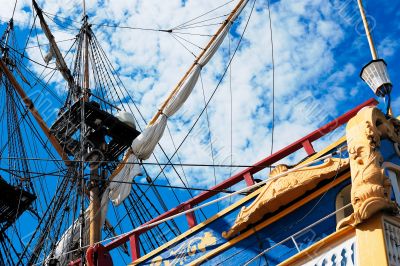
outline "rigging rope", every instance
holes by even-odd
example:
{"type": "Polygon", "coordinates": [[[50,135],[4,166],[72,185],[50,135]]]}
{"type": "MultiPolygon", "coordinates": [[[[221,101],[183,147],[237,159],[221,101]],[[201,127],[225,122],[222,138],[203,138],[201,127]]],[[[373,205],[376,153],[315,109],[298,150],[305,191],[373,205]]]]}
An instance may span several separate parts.
{"type": "Polygon", "coordinates": [[[221,5],[216,7],[211,10],[204,13],[196,17],[174,27],[171,29],[176,29],[185,25],[186,25],[191,22],[196,20],[197,19],[202,17],[221,8],[229,4],[235,0],[231,0],[221,5]]]}
{"type": "Polygon", "coordinates": [[[272,116],[271,137],[271,152],[270,150],[271,155],[273,154],[274,146],[274,138],[275,118],[275,70],[274,49],[273,35],[272,24],[272,20],[270,4],[270,0],[267,0],[267,4],[269,17],[269,23],[270,35],[271,47],[272,67],[272,116]]]}
{"type": "MultiPolygon", "coordinates": [[[[110,163],[127,164],[136,165],[134,164],[143,165],[153,165],[172,166],[195,167],[208,167],[231,168],[250,168],[248,167],[257,168],[265,168],[262,166],[256,166],[248,164],[249,165],[244,165],[236,164],[238,165],[222,164],[206,164],[184,163],[174,163],[170,162],[166,163],[150,162],[145,162],[143,161],[139,163],[131,162],[124,162],[108,160],[94,160],[90,162],[97,163],[110,163]]],[[[46,158],[36,158],[30,157],[32,158],[10,157],[1,157],[0,155],[0,159],[24,160],[41,161],[63,162],[64,161],[71,163],[79,163],[83,161],[78,159],[74,160],[52,159],[46,158]]],[[[270,167],[274,167],[276,166],[272,166],[270,167]]]]}
{"type": "MultiPolygon", "coordinates": [[[[254,10],[255,2],[253,0],[253,4],[248,18],[242,33],[240,37],[237,45],[225,69],[211,95],[206,104],[194,122],[176,150],[169,159],[167,163],[170,163],[172,159],[176,154],[182,146],[198,122],[205,111],[207,107],[213,98],[216,92],[220,86],[227,72],[228,71],[233,59],[235,56],[238,50],[243,38],[248,26],[251,17],[254,10]]],[[[157,179],[160,174],[160,173],[156,176],[155,180],[157,179]]]]}
{"type": "MultiPolygon", "coordinates": [[[[210,126],[210,121],[208,112],[208,108],[207,107],[205,111],[207,124],[208,129],[209,139],[210,149],[210,153],[212,161],[212,164],[215,165],[214,151],[212,136],[212,134],[210,126]]],[[[203,98],[205,106],[206,104],[206,99],[204,87],[203,80],[201,72],[200,73],[200,79],[202,90],[203,98]]],[[[215,166],[213,168],[214,184],[216,187],[217,183],[216,170],[215,166]]],[[[219,212],[219,204],[217,204],[217,209],[219,212]]]]}
{"type": "MultiPolygon", "coordinates": [[[[96,243],[97,244],[103,243],[108,241],[127,236],[131,235],[136,232],[147,228],[151,228],[160,224],[176,218],[186,214],[206,207],[236,195],[259,188],[264,185],[268,183],[283,177],[290,173],[294,172],[313,165],[317,163],[333,157],[334,156],[342,153],[345,148],[341,147],[335,151],[326,155],[304,164],[290,169],[277,175],[255,184],[251,186],[245,187],[230,194],[221,197],[202,204],[188,209],[180,212],[176,214],[163,219],[158,220],[152,223],[142,225],[130,231],[119,236],[111,237],[107,239],[102,240],[96,243]]],[[[77,249],[62,254],[58,257],[52,257],[54,258],[58,258],[79,250],[77,249]]],[[[90,247],[88,245],[83,248],[90,247]]]]}
{"type": "Polygon", "coordinates": [[[18,1],[19,0],[15,0],[13,11],[12,13],[11,20],[13,20],[15,14],[16,8],[18,1]]]}
{"type": "Polygon", "coordinates": [[[206,22],[213,20],[219,19],[221,18],[225,18],[229,16],[229,14],[225,14],[223,15],[214,17],[207,19],[197,22],[192,23],[190,24],[186,24],[185,26],[173,28],[172,30],[179,29],[185,29],[186,27],[196,25],[201,23],[206,22]]]}
{"type": "MultiPolygon", "coordinates": [[[[58,70],[55,68],[53,68],[38,62],[35,60],[31,59],[31,58],[26,56],[25,54],[20,52],[16,49],[8,45],[7,44],[7,48],[11,49],[12,50],[18,54],[22,57],[27,59],[33,63],[34,63],[45,68],[53,70],[58,70]]],[[[4,43],[0,41],[1,44],[6,44],[4,43]]]]}
{"type": "MultiPolygon", "coordinates": [[[[41,46],[49,46],[50,44],[51,43],[47,43],[45,44],[37,45],[33,46],[29,46],[28,48],[28,46],[20,50],[25,50],[35,48],[37,48],[41,46]]],[[[58,43],[56,44],[69,41],[76,40],[76,37],[72,38],[71,38],[58,41],[55,41],[55,43],[58,43]]]]}
{"type": "Polygon", "coordinates": [[[313,223],[304,228],[288,237],[270,247],[266,249],[245,263],[244,266],[250,265],[253,262],[261,256],[263,255],[272,249],[280,245],[281,245],[287,241],[292,239],[296,236],[297,236],[306,231],[310,229],[316,225],[326,220],[339,212],[340,212],[349,207],[353,205],[350,203],[325,216],[313,223]]]}
{"type": "MultiPolygon", "coordinates": [[[[143,115],[135,102],[122,81],[118,75],[114,76],[116,82],[121,84],[123,89],[125,90],[127,96],[131,101],[138,112],[143,121],[147,124],[145,119],[143,115]]],[[[116,70],[115,70],[105,52],[101,46],[99,46],[100,51],[104,57],[108,67],[116,74],[116,70]]],[[[160,143],[157,143],[158,147],[159,147],[166,158],[169,159],[169,157],[160,143]]],[[[185,187],[186,185],[183,181],[179,173],[175,168],[174,165],[171,165],[174,171],[182,182],[185,187]]],[[[161,173],[163,174],[168,183],[169,183],[169,179],[167,177],[166,173],[164,172],[164,168],[163,168],[159,165],[160,166],[161,173]]],[[[153,156],[157,162],[159,164],[159,161],[157,157],[153,151],[153,156]]],[[[138,122],[135,117],[136,123],[139,127],[140,130],[142,130],[139,123],[138,122]]],[[[175,191],[172,190],[172,191],[174,195],[177,199],[179,203],[181,203],[175,194],[175,191]]],[[[131,108],[129,104],[128,106],[128,107],[132,114],[133,112],[131,108]]],[[[193,197],[193,196],[189,190],[188,191],[191,197],[193,197]]],[[[94,40],[95,38],[98,44],[98,42],[94,34],[93,36],[94,40]]],[[[202,212],[203,216],[206,217],[204,213],[202,212]]],[[[169,137],[172,137],[171,133],[169,137]]]]}

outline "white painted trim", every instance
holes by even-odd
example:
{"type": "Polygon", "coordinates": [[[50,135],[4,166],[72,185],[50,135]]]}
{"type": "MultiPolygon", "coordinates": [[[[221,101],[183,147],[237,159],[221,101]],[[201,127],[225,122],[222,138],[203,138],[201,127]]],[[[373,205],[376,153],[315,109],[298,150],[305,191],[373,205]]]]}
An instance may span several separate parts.
{"type": "Polygon", "coordinates": [[[357,262],[357,258],[356,237],[354,236],[344,241],[333,247],[326,252],[311,260],[303,264],[303,266],[312,266],[333,265],[339,265],[354,266],[358,265],[357,262]],[[352,259],[352,258],[354,258],[354,264],[352,259]]]}
{"type": "Polygon", "coordinates": [[[384,162],[382,166],[383,166],[384,170],[386,170],[388,174],[389,179],[390,179],[393,191],[397,204],[400,204],[400,189],[398,181],[397,176],[400,175],[400,166],[389,162],[384,162]]]}

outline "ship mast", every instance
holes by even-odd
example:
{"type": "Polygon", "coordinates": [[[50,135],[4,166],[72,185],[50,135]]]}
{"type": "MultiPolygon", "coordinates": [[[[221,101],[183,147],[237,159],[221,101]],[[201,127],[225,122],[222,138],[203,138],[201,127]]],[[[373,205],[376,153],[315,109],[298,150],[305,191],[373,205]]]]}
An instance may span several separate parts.
{"type": "Polygon", "coordinates": [[[358,0],[358,4],[361,16],[365,30],[367,39],[369,44],[371,53],[373,60],[377,60],[378,58],[377,51],[374,43],[369,25],[364,8],[362,1],[363,0],[358,0]]]}
{"type": "Polygon", "coordinates": [[[386,106],[386,111],[387,115],[391,116],[393,115],[390,102],[391,102],[390,97],[391,91],[393,87],[388,74],[386,62],[378,57],[378,54],[374,42],[365,11],[362,0],[358,0],[358,5],[363,23],[370,50],[372,56],[372,60],[368,64],[364,66],[360,74],[361,77],[368,85],[378,97],[382,97],[384,99],[386,106]]]}
{"type": "MultiPolygon", "coordinates": [[[[116,161],[130,146],[132,142],[140,133],[130,124],[113,115],[113,109],[122,111],[105,99],[97,97],[95,92],[104,93],[106,81],[99,80],[99,73],[105,75],[112,72],[112,66],[107,65],[109,61],[98,60],[103,56],[102,51],[88,21],[85,2],[83,0],[83,16],[82,25],[76,43],[77,50],[74,67],[70,70],[45,19],[46,13],[40,9],[35,0],[32,0],[33,6],[43,32],[48,40],[50,48],[48,56],[43,59],[47,65],[54,57],[56,68],[67,82],[68,94],[64,105],[61,109],[56,120],[52,126],[48,127],[45,121],[23,88],[14,75],[12,66],[10,66],[5,58],[0,58],[0,74],[7,78],[48,139],[65,163],[70,172],[67,180],[78,186],[76,190],[75,212],[81,209],[80,217],[73,217],[74,221],[70,228],[64,233],[59,242],[53,244],[52,253],[58,259],[62,261],[76,258],[82,254],[81,261],[85,261],[86,248],[88,244],[92,246],[101,241],[102,222],[106,223],[106,228],[114,235],[116,235],[114,229],[105,217],[106,210],[100,205],[104,196],[108,196],[107,187],[107,171],[112,171],[115,166],[111,163],[107,163],[116,161]],[[57,248],[70,255],[60,259],[57,248]],[[85,196],[89,196],[90,202],[89,207],[85,203],[85,196]],[[102,105],[93,101],[91,96],[100,100],[102,105]],[[93,70],[93,76],[88,74],[93,70]],[[89,183],[86,178],[90,175],[89,183]],[[99,155],[93,154],[100,151],[99,155]],[[68,238],[68,243],[63,240],[68,238]],[[75,252],[69,252],[75,248],[75,252]],[[69,159],[73,156],[74,160],[69,159]]],[[[48,235],[49,230],[43,230],[38,237],[40,244],[34,247],[34,252],[28,263],[32,265],[43,247],[42,243],[48,235]]],[[[153,217],[149,210],[145,209],[139,215],[153,217]]],[[[20,263],[28,250],[28,245],[24,249],[20,258],[20,263]]],[[[145,234],[144,236],[151,242],[154,240],[145,234]]],[[[135,196],[129,196],[132,200],[136,201],[135,196]]],[[[150,208],[156,209],[150,201],[150,208]]],[[[143,202],[139,197],[136,202],[143,202]]],[[[158,246],[159,239],[154,239],[158,246]]],[[[57,211],[62,209],[56,206],[57,211]]],[[[53,215],[51,219],[57,216],[53,215]]]]}
{"type": "MultiPolygon", "coordinates": [[[[101,231],[100,216],[99,214],[101,206],[100,201],[100,192],[98,180],[99,180],[99,173],[98,162],[90,162],[90,179],[89,192],[90,196],[89,217],[90,224],[89,229],[89,244],[92,246],[101,240],[101,231]]],[[[86,5],[85,0],[82,1],[83,9],[83,20],[84,48],[84,78],[83,83],[82,102],[88,102],[90,95],[90,87],[89,64],[89,43],[91,38],[90,33],[87,13],[86,12],[86,5]]],[[[81,134],[85,134],[84,126],[84,104],[82,103],[81,111],[83,116],[81,120],[82,124],[81,134]]],[[[84,164],[84,154],[82,151],[82,164],[84,164]]],[[[84,138],[82,143],[85,142],[84,138]]]]}

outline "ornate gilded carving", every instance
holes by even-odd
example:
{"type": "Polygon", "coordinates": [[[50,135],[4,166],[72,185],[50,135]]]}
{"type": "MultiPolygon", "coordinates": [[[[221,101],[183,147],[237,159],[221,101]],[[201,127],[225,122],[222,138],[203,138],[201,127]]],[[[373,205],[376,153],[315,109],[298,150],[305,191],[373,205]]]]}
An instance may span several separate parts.
{"type": "Polygon", "coordinates": [[[350,163],[352,181],[351,200],[354,210],[353,214],[339,222],[338,229],[348,225],[356,225],[367,219],[379,211],[384,210],[397,210],[396,206],[390,199],[391,186],[389,178],[385,176],[384,171],[381,166],[383,158],[379,150],[381,139],[388,139],[396,143],[400,141],[400,130],[399,121],[395,119],[387,119],[379,109],[372,107],[365,107],[353,118],[348,123],[346,129],[346,134],[350,163]]]}
{"type": "MultiPolygon", "coordinates": [[[[260,193],[253,203],[247,207],[243,207],[238,215],[234,224],[229,231],[221,233],[224,238],[229,238],[243,230],[249,225],[258,222],[265,214],[274,212],[283,206],[291,202],[295,199],[303,195],[308,191],[316,187],[319,182],[332,177],[345,168],[349,166],[349,159],[329,158],[319,165],[303,168],[276,179],[269,182],[262,188],[260,193]]],[[[271,172],[270,177],[271,178],[288,170],[287,165],[279,165],[271,172]]]]}
{"type": "Polygon", "coordinates": [[[161,256],[157,256],[151,260],[151,266],[170,265],[183,265],[187,264],[187,260],[192,256],[193,256],[197,253],[206,252],[206,248],[212,246],[216,244],[217,240],[213,235],[212,232],[205,232],[203,236],[190,239],[177,247],[171,250],[168,257],[166,259],[161,256]]]}

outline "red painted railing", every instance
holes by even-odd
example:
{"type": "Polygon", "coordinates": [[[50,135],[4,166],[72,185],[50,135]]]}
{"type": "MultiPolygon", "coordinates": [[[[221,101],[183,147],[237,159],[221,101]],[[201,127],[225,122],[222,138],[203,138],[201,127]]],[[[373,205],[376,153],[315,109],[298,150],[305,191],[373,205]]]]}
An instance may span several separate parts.
{"type": "MultiPolygon", "coordinates": [[[[248,186],[254,184],[253,175],[289,155],[303,148],[309,155],[315,152],[311,143],[348,122],[352,117],[356,115],[358,111],[364,107],[377,105],[379,103],[374,99],[372,98],[334,120],[293,143],[258,162],[254,165],[234,175],[223,182],[213,187],[208,191],[202,193],[149,221],[145,225],[152,223],[176,214],[199,204],[216,195],[220,191],[228,188],[244,180],[248,186]]],[[[134,232],[130,234],[123,235],[120,237],[105,245],[105,250],[109,251],[124,244],[130,240],[132,261],[134,261],[140,257],[139,250],[139,235],[151,229],[151,227],[147,227],[134,232]]],[[[186,215],[190,227],[194,226],[196,222],[193,215],[186,215]]]]}

